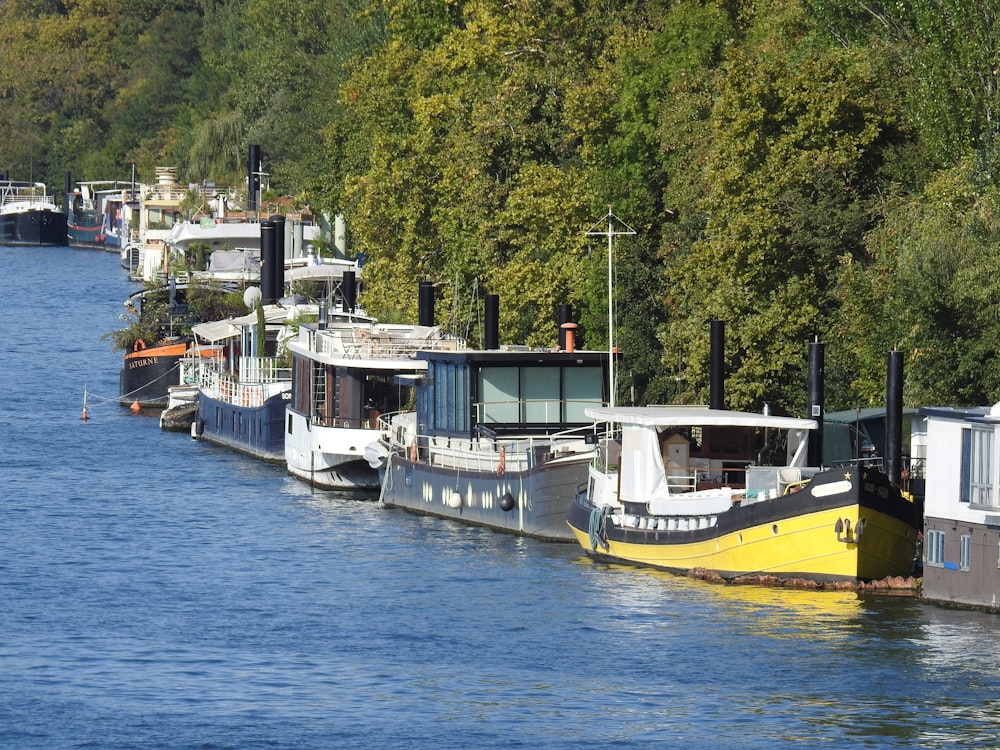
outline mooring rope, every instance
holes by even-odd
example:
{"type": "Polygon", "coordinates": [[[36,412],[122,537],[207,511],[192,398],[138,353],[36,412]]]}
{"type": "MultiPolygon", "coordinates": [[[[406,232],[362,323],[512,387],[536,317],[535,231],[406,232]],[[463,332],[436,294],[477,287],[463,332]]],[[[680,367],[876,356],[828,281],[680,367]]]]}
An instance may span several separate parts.
{"type": "Polygon", "coordinates": [[[609,548],[609,545],[606,539],[606,525],[607,519],[611,514],[612,509],[608,506],[591,508],[588,526],[589,539],[592,550],[596,550],[599,543],[606,552],[609,548]]]}

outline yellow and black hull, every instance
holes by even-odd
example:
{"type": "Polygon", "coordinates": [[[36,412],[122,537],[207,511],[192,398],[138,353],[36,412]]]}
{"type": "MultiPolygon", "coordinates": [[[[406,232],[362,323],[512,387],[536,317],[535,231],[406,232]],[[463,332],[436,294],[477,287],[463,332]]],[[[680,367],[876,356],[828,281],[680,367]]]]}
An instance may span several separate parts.
{"type": "Polygon", "coordinates": [[[647,566],[682,573],[698,570],[712,571],[727,579],[751,576],[812,580],[820,583],[877,580],[892,576],[911,575],[920,523],[920,509],[876,470],[858,466],[819,473],[796,493],[745,505],[738,505],[709,519],[681,519],[689,529],[642,528],[616,523],[609,515],[595,523],[602,514],[590,506],[586,498],[579,497],[568,513],[568,522],[581,546],[594,558],[647,566]]]}

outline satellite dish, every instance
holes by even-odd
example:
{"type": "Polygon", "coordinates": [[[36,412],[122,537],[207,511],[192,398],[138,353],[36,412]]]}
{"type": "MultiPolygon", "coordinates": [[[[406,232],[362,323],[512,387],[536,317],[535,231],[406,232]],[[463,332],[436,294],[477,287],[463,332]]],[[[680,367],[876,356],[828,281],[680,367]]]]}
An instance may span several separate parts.
{"type": "Polygon", "coordinates": [[[243,297],[245,305],[250,309],[255,309],[259,304],[262,298],[261,290],[257,287],[248,287],[245,291],[243,297]]]}

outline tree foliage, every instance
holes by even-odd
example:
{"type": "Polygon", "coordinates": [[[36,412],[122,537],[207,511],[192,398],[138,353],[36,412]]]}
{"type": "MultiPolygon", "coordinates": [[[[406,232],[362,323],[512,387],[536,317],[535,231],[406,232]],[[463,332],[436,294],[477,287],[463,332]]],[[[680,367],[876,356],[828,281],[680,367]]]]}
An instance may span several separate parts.
{"type": "Polygon", "coordinates": [[[704,402],[708,396],[709,321],[726,322],[727,403],[732,407],[802,413],[808,341],[825,340],[828,409],[883,403],[886,352],[896,346],[907,353],[906,400],[912,404],[983,403],[1000,399],[997,352],[999,138],[997,0],[626,0],[231,0],[8,0],[0,5],[0,170],[58,185],[67,169],[79,180],[126,177],[133,163],[147,180],[156,166],[175,165],[187,180],[241,181],[248,143],[261,143],[272,188],[348,219],[353,252],[365,254],[363,303],[372,314],[415,321],[419,280],[436,284],[439,322],[478,341],[483,294],[500,294],[502,342],[554,346],[558,306],[571,304],[584,347],[609,346],[607,241],[585,234],[609,209],[637,231],[614,244],[612,337],[621,354],[619,402],[704,402]]]}

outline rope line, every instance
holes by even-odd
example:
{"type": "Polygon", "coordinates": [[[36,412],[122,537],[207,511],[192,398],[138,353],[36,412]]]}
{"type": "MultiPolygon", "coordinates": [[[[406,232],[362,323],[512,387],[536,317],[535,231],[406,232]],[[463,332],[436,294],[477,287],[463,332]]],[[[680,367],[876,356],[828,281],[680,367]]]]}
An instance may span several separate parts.
{"type": "Polygon", "coordinates": [[[599,543],[606,552],[610,548],[606,538],[606,525],[608,516],[610,516],[612,510],[610,506],[592,508],[590,512],[588,527],[589,539],[592,550],[596,550],[599,543]]]}

